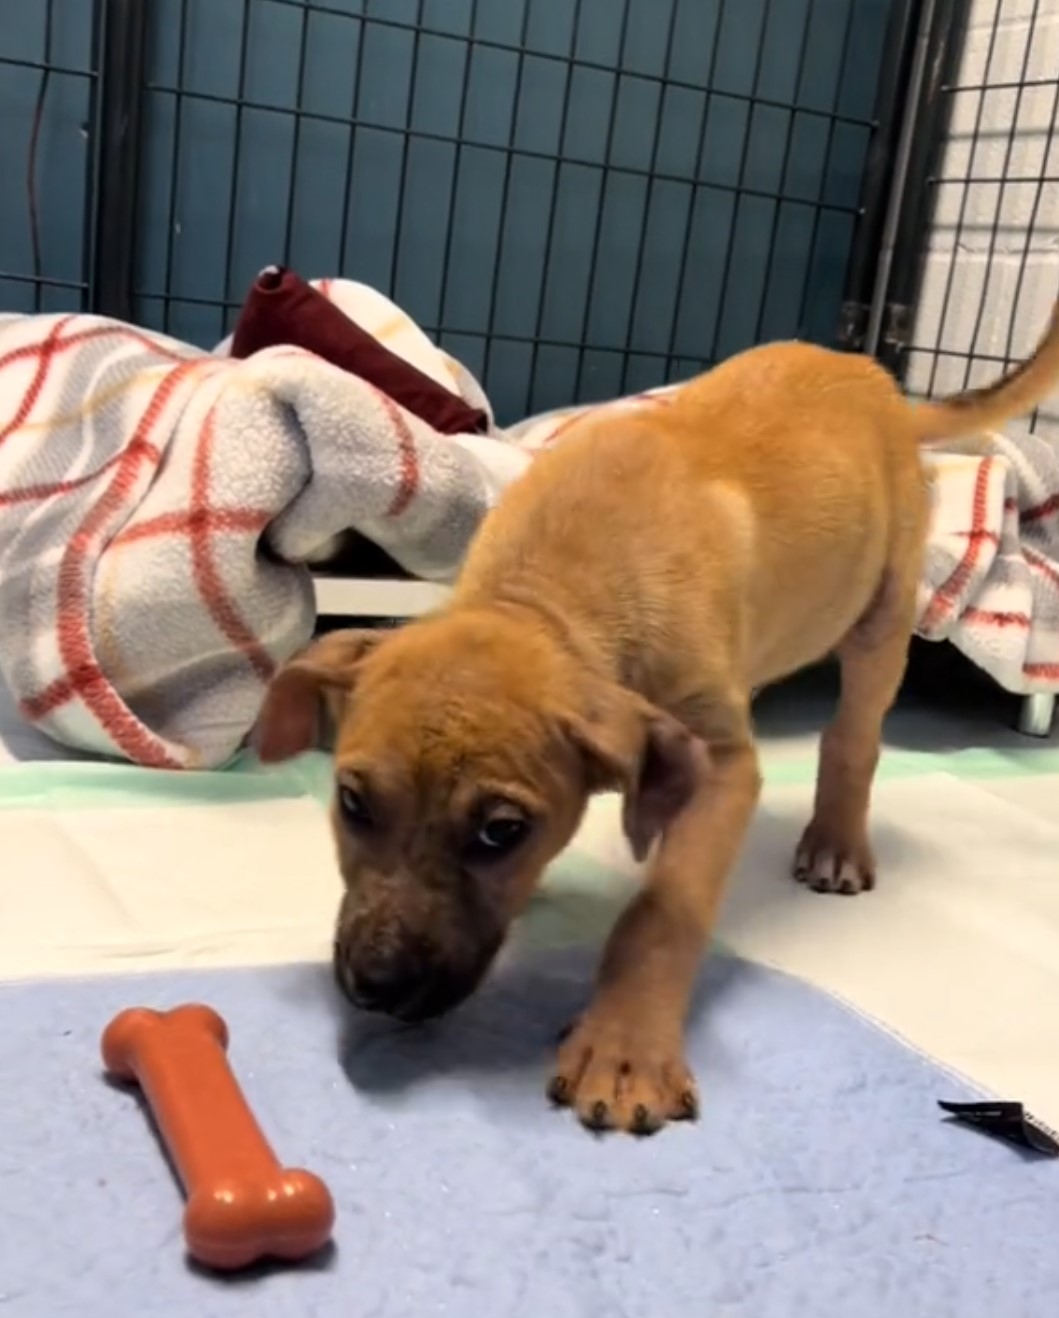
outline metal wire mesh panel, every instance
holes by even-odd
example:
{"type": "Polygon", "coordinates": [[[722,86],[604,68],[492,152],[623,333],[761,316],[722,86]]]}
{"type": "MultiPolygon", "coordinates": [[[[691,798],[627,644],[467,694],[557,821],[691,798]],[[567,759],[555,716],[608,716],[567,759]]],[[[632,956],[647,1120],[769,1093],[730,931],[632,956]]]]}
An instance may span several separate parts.
{"type": "Polygon", "coordinates": [[[87,0],[0,0],[0,181],[0,310],[25,312],[80,309],[90,302],[92,135],[96,90],[95,5],[87,0]]]}
{"type": "MultiPolygon", "coordinates": [[[[950,99],[947,136],[936,177],[931,179],[933,221],[929,231],[911,346],[905,376],[910,391],[921,394],[940,393],[984,383],[1032,350],[1059,292],[1059,5],[1053,0],[972,0],[958,74],[944,92],[950,99]]],[[[1059,415],[1054,410],[1037,414],[1028,424],[1036,431],[1059,436],[1059,415]]]]}
{"type": "Polygon", "coordinates": [[[759,339],[798,334],[830,342],[837,323],[891,0],[319,0],[152,0],[136,243],[136,314],[143,322],[207,345],[221,338],[257,269],[279,260],[310,276],[340,272],[382,288],[482,377],[503,419],[573,400],[609,396],[688,374],[759,339]]]}

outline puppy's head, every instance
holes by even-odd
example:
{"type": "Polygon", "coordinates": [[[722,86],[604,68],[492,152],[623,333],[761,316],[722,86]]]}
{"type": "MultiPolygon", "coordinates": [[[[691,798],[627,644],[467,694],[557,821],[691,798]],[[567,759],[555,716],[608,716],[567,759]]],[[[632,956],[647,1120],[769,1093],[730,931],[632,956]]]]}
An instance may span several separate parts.
{"type": "Polygon", "coordinates": [[[639,859],[691,792],[697,762],[691,737],[680,725],[631,693],[586,673],[545,629],[505,613],[454,610],[391,632],[338,632],[324,637],[279,673],[269,688],[254,738],[262,760],[281,760],[316,745],[318,720],[326,710],[335,726],[335,782],[332,823],[345,890],[335,934],[335,978],[355,1004],[410,1020],[441,1014],[464,999],[483,978],[515,917],[523,910],[547,865],[571,840],[593,791],[622,790],[625,830],[639,859]]]}

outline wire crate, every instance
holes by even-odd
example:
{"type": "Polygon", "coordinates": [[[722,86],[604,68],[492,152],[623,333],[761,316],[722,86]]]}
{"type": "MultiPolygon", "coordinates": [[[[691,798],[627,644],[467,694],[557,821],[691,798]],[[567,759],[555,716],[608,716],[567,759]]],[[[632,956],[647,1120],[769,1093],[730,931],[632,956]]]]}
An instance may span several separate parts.
{"type": "MultiPolygon", "coordinates": [[[[1059,7],[1044,0],[975,0],[961,7],[959,38],[954,44],[948,68],[937,89],[939,123],[931,166],[924,174],[918,205],[924,218],[899,258],[917,273],[907,298],[914,309],[900,369],[913,394],[945,393],[985,383],[1030,354],[1059,292],[1059,7]]],[[[1036,433],[1059,438],[1059,415],[1054,408],[1037,412],[1024,424],[1036,433]]]]}
{"type": "Polygon", "coordinates": [[[380,287],[483,379],[500,419],[641,389],[689,375],[759,340],[795,336],[837,341],[870,155],[879,127],[878,92],[891,78],[895,17],[911,7],[897,0],[229,0],[99,0],[94,36],[88,0],[58,0],[19,8],[10,0],[3,18],[29,62],[17,87],[6,72],[12,180],[36,170],[32,212],[16,186],[0,205],[12,275],[36,296],[15,306],[56,306],[51,280],[89,306],[209,347],[225,334],[255,272],[272,261],[291,265],[307,276],[342,274],[380,287]],[[86,91],[76,160],[67,149],[71,111],[58,103],[57,73],[40,82],[49,58],[75,59],[86,91]],[[78,212],[71,180],[75,166],[82,193],[87,170],[93,188],[78,212]]]}

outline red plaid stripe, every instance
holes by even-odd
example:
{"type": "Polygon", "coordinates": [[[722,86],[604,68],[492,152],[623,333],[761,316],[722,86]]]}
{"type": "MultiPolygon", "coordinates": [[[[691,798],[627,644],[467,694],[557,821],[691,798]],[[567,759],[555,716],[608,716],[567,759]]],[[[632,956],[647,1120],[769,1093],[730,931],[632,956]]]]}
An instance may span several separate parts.
{"type": "Polygon", "coordinates": [[[605,403],[586,408],[562,420],[554,430],[542,442],[542,446],[549,447],[555,444],[559,438],[580,422],[611,406],[621,406],[628,403],[642,402],[662,406],[669,406],[672,400],[668,395],[646,392],[623,398],[614,403],[605,403]]]}
{"type": "Polygon", "coordinates": [[[1029,616],[1022,611],[1012,612],[982,609],[975,607],[968,607],[961,615],[961,621],[976,625],[1001,628],[1008,628],[1013,627],[1020,630],[1028,630],[1032,624],[1029,616]]]}
{"type": "Polygon", "coordinates": [[[956,599],[967,585],[974,571],[984,543],[998,542],[997,534],[986,529],[988,485],[994,459],[987,456],[983,461],[976,477],[972,508],[972,521],[970,530],[966,533],[967,545],[961,561],[947,579],[934,594],[920,622],[921,630],[928,631],[935,628],[954,607],[956,599]]]}
{"type": "Polygon", "coordinates": [[[386,515],[391,518],[399,516],[408,508],[419,488],[420,474],[418,454],[414,438],[401,408],[386,394],[380,390],[373,389],[375,396],[383,407],[396,437],[400,467],[400,478],[399,485],[386,515]]]}
{"type": "Polygon", "coordinates": [[[1059,574],[1051,561],[1044,555],[1025,543],[1022,547],[1024,555],[1033,568],[1038,571],[1059,591],[1059,574]]]}
{"type": "Polygon", "coordinates": [[[589,409],[564,418],[556,427],[543,441],[544,446],[550,446],[556,443],[559,438],[565,434],[573,427],[582,421],[596,409],[589,409]]]}
{"type": "Polygon", "coordinates": [[[21,702],[22,713],[35,722],[77,697],[99,723],[112,743],[130,760],[150,767],[175,769],[181,767],[159,739],[149,732],[124,704],[95,661],[89,624],[89,565],[91,552],[117,512],[126,504],[144,461],[157,466],[160,451],[149,440],[171,396],[184,379],[203,364],[199,359],[183,362],[160,382],[129,443],[115,465],[116,470],[105,492],[95,501],[65,549],[59,575],[58,600],[58,641],[65,672],[42,692],[21,702]]]}
{"type": "Polygon", "coordinates": [[[1023,521],[1029,522],[1042,520],[1059,513],[1059,493],[1051,496],[1039,505],[1032,506],[1022,512],[1021,517],[1023,521]]]}
{"type": "Polygon", "coordinates": [[[120,324],[99,325],[61,337],[63,330],[77,317],[70,315],[57,321],[48,335],[42,342],[25,345],[0,357],[0,371],[36,358],[36,368],[33,380],[21,400],[14,416],[0,430],[0,444],[21,427],[30,415],[41,393],[56,357],[89,341],[106,338],[121,338],[138,344],[151,352],[174,362],[185,362],[187,358],[168,349],[145,334],[120,324]]]}
{"type": "MultiPolygon", "coordinates": [[[[70,493],[100,478],[121,462],[125,454],[121,451],[93,471],[78,478],[41,485],[23,487],[0,493],[0,507],[43,500],[58,495],[70,493]]],[[[160,460],[160,454],[153,444],[145,443],[145,447],[156,463],[160,460]]]]}
{"type": "MultiPolygon", "coordinates": [[[[25,717],[38,721],[72,699],[81,698],[114,743],[131,760],[154,768],[180,768],[161,743],[127,710],[94,660],[88,622],[88,554],[113,513],[127,500],[142,461],[160,462],[160,451],[148,438],[172,394],[190,372],[205,367],[210,374],[221,367],[219,363],[201,360],[185,361],[159,385],[128,447],[95,472],[78,481],[57,483],[41,493],[61,493],[118,468],[114,479],[75,534],[67,550],[60,576],[59,623],[60,652],[67,672],[38,695],[21,702],[25,717]]],[[[193,576],[205,609],[229,643],[244,655],[252,671],[264,684],[273,675],[274,663],[226,591],[214,556],[213,535],[261,532],[269,520],[269,512],[252,508],[214,508],[209,501],[211,460],[216,434],[215,411],[211,409],[198,436],[192,472],[191,508],[162,515],[119,532],[108,548],[112,549],[167,536],[186,537],[189,542],[193,576]]],[[[16,493],[28,498],[29,490],[16,493]]]]}
{"type": "Polygon", "coordinates": [[[17,361],[31,360],[36,357],[36,370],[29,388],[24,394],[13,417],[0,431],[0,443],[7,439],[10,434],[22,426],[38,400],[48,374],[52,358],[55,354],[61,333],[74,317],[66,316],[55,323],[51,331],[42,343],[29,345],[0,358],[0,370],[17,361]]]}
{"type": "Polygon", "coordinates": [[[169,535],[193,535],[204,531],[211,534],[242,534],[260,532],[266,527],[270,519],[270,513],[261,510],[211,507],[163,514],[136,524],[121,532],[109,545],[109,551],[142,541],[169,535]]]}
{"type": "MultiPolygon", "coordinates": [[[[186,529],[190,542],[194,579],[205,607],[222,633],[246,658],[251,668],[262,682],[268,682],[274,671],[274,663],[251,629],[247,625],[225,589],[214,557],[210,521],[215,512],[209,505],[210,463],[216,434],[215,409],[211,408],[199,436],[192,474],[192,506],[186,529]]],[[[254,515],[253,510],[229,510],[237,516],[249,517],[254,515]]]]}
{"type": "Polygon", "coordinates": [[[1059,663],[1045,662],[1037,663],[1024,663],[1022,667],[1025,675],[1031,678],[1049,681],[1059,681],[1059,663]]]}
{"type": "MultiPolygon", "coordinates": [[[[976,626],[1001,629],[1014,628],[1020,631],[1028,631],[1032,626],[1032,619],[1023,612],[1008,612],[976,608],[972,607],[965,610],[961,616],[961,621],[976,626]]],[[[1022,662],[1022,671],[1026,676],[1039,679],[1059,681],[1059,662],[1022,662]]]]}

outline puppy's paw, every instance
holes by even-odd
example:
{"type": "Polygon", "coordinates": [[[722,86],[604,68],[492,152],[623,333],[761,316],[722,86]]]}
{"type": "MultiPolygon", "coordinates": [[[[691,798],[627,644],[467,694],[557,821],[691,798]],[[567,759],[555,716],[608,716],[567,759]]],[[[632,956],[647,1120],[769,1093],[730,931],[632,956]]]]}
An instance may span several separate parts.
{"type": "Polygon", "coordinates": [[[795,853],[793,873],[798,882],[805,884],[815,892],[855,895],[875,887],[875,862],[866,838],[862,836],[845,836],[839,831],[814,819],[805,831],[795,853]]]}
{"type": "Polygon", "coordinates": [[[593,1020],[589,1015],[572,1028],[560,1045],[555,1072],[548,1086],[548,1095],[555,1105],[572,1108],[584,1126],[593,1131],[620,1130],[637,1135],[655,1134],[667,1121],[696,1119],[700,1106],[695,1081],[678,1047],[667,1047],[649,1030],[606,1020],[593,1020]]]}

